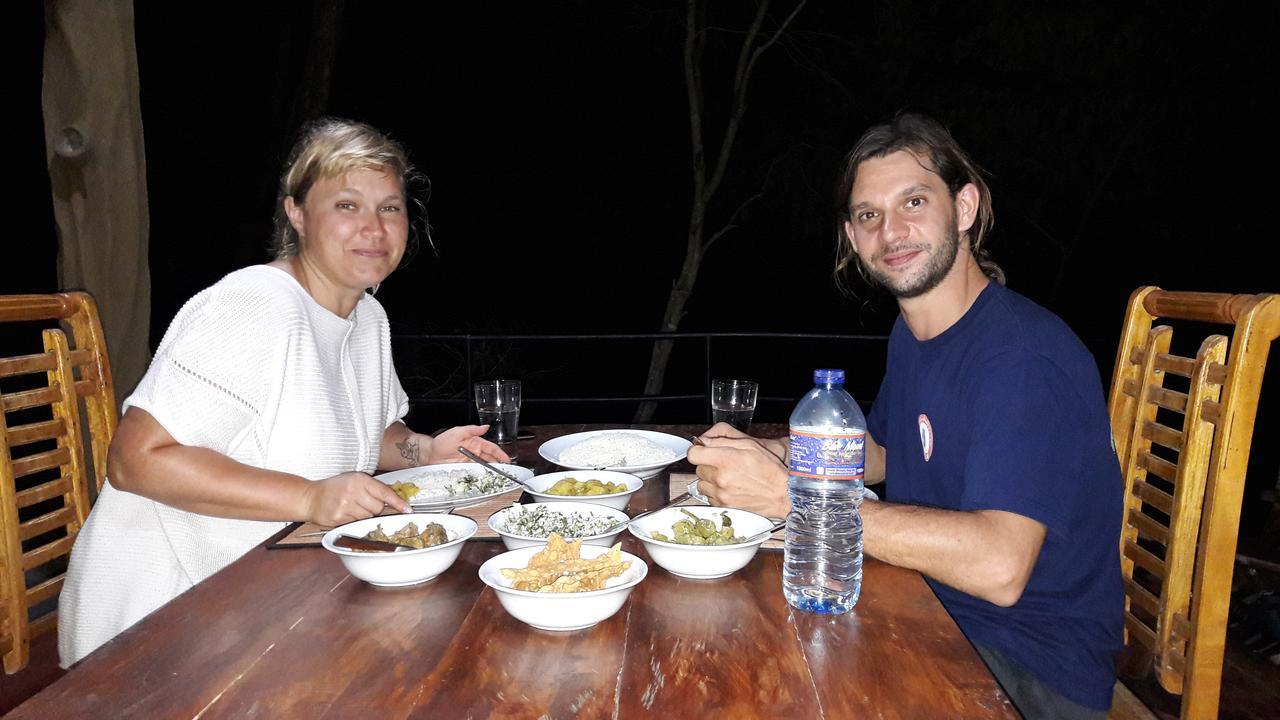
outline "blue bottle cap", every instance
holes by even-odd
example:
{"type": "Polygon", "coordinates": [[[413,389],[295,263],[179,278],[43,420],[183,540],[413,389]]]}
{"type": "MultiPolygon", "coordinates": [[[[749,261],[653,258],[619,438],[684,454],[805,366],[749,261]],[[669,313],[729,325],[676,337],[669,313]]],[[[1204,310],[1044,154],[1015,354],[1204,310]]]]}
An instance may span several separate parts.
{"type": "Polygon", "coordinates": [[[838,383],[844,383],[845,379],[845,371],[842,369],[816,369],[814,372],[814,382],[819,384],[838,383]]]}

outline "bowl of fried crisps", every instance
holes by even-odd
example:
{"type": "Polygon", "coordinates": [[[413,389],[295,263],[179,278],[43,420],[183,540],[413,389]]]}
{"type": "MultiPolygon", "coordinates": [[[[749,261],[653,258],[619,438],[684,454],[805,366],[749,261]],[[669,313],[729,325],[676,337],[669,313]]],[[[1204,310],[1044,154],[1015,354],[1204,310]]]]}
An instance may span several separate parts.
{"type": "Polygon", "coordinates": [[[648,566],[644,561],[615,545],[609,548],[585,545],[579,540],[567,543],[553,532],[545,546],[525,547],[498,555],[485,562],[479,569],[479,578],[494,591],[503,607],[515,618],[536,628],[553,631],[569,631],[589,628],[614,615],[626,601],[633,588],[647,576],[648,566]]]}
{"type": "Polygon", "coordinates": [[[713,579],[727,576],[746,566],[769,536],[756,537],[750,542],[744,541],[772,528],[773,521],[760,515],[738,509],[693,505],[667,508],[635,520],[628,528],[631,534],[642,541],[650,557],[657,565],[678,576],[697,579],[713,579]],[[700,525],[706,526],[712,531],[706,535],[720,535],[713,543],[701,538],[695,528],[700,525]]]}
{"type": "Polygon", "coordinates": [[[322,538],[322,546],[338,556],[350,574],[370,584],[386,587],[410,586],[429,581],[447,570],[457,559],[465,542],[477,532],[478,526],[474,520],[460,515],[425,513],[408,513],[372,517],[345,524],[328,531],[322,538]],[[372,552],[348,549],[336,546],[333,541],[343,535],[364,539],[387,541],[417,546],[389,552],[372,552]],[[441,528],[443,532],[443,542],[439,542],[441,528]]]}

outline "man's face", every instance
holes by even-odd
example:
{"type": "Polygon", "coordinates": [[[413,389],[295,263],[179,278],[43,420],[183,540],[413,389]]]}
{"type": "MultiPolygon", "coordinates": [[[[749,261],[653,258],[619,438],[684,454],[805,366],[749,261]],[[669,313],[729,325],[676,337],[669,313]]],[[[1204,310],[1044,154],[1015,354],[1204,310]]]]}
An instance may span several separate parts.
{"type": "Polygon", "coordinates": [[[859,166],[850,199],[851,219],[845,223],[846,234],[868,275],[901,299],[918,297],[937,287],[954,267],[960,246],[960,235],[972,225],[973,219],[967,205],[973,186],[967,186],[953,199],[941,178],[927,167],[926,161],[911,152],[902,151],[865,161],[859,166]],[[964,219],[960,222],[957,209],[964,204],[964,219]]]}

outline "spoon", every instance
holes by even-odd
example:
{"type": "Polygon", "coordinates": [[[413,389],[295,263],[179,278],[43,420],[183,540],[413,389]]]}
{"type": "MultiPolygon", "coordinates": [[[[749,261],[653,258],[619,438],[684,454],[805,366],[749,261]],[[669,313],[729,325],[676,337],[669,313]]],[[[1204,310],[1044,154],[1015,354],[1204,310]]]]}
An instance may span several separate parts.
{"type": "Polygon", "coordinates": [[[396,552],[406,549],[416,549],[411,546],[390,542],[363,538],[344,534],[337,537],[333,542],[334,546],[357,551],[384,552],[396,552]]]}
{"type": "Polygon", "coordinates": [[[468,458],[489,470],[519,485],[532,492],[539,492],[538,490],[527,483],[500,469],[463,447],[459,447],[458,452],[468,458]]]}
{"type": "Polygon", "coordinates": [[[751,543],[762,538],[770,536],[776,532],[786,527],[786,520],[784,519],[778,521],[769,529],[755,534],[743,540],[741,544],[751,543]]]}
{"type": "Polygon", "coordinates": [[[673,498],[663,505],[657,508],[640,513],[626,521],[621,521],[610,527],[606,532],[610,532],[617,528],[624,528],[639,519],[671,507],[678,505],[683,502],[692,498],[697,499],[705,503],[707,499],[697,491],[697,486],[698,480],[696,479],[689,483],[685,492],[673,498]]]}

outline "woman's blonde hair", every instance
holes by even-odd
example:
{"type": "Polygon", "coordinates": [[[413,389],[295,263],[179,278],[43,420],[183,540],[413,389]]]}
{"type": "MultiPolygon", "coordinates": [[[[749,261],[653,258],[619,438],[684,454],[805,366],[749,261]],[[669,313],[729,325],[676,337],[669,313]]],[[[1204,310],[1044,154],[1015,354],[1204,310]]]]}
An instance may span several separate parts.
{"type": "Polygon", "coordinates": [[[303,204],[310,189],[318,181],[339,176],[351,171],[366,169],[381,169],[400,179],[406,198],[406,209],[410,218],[408,244],[401,265],[405,263],[417,249],[419,233],[431,244],[424,201],[430,185],[428,179],[415,169],[402,146],[381,132],[367,124],[345,119],[325,117],[304,126],[286,161],[281,178],[277,200],[271,251],[276,260],[297,255],[299,238],[284,209],[285,198],[292,198],[295,204],[303,204]]]}

